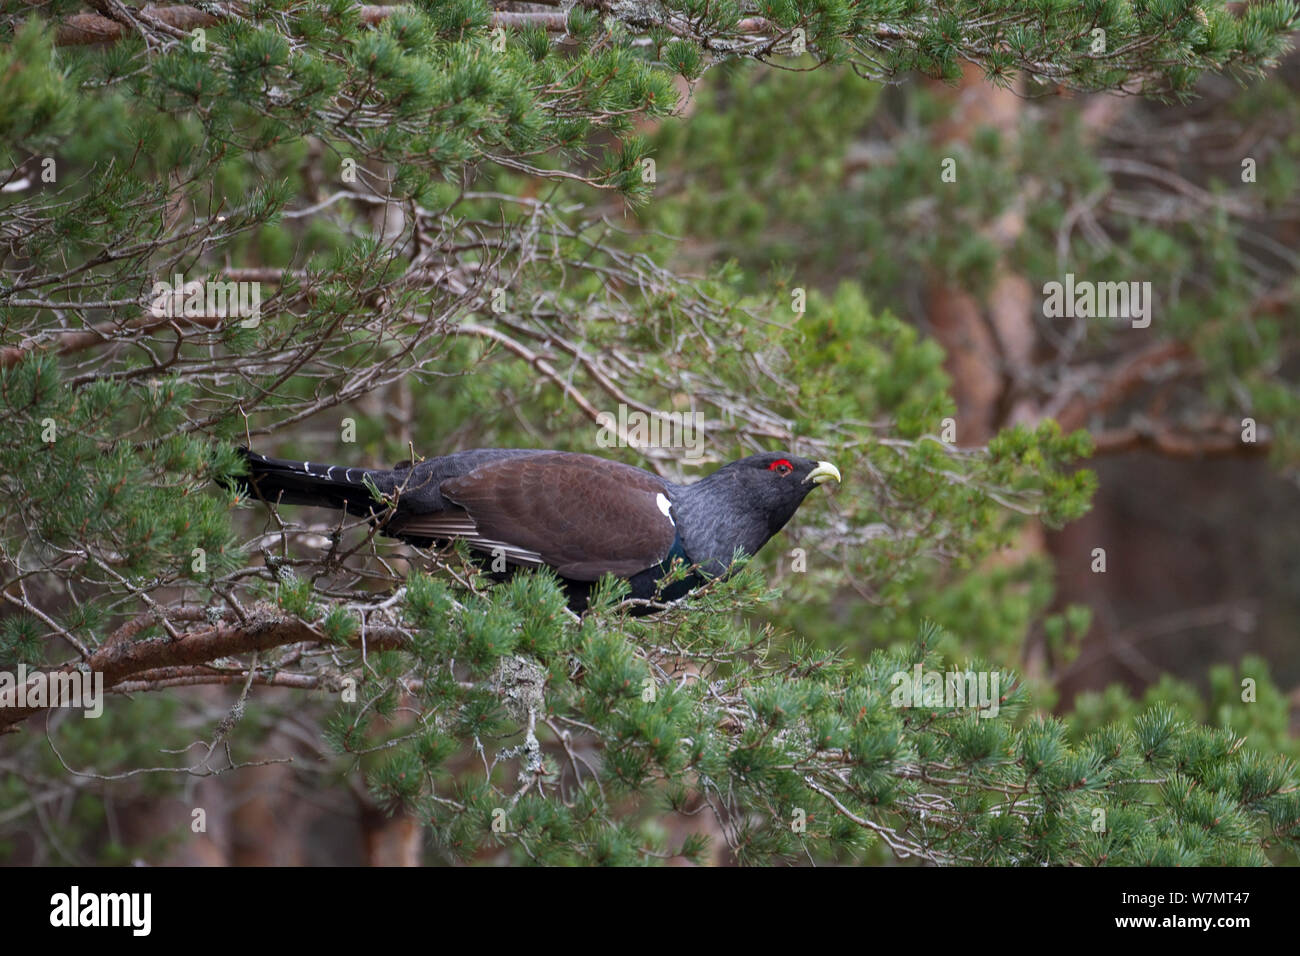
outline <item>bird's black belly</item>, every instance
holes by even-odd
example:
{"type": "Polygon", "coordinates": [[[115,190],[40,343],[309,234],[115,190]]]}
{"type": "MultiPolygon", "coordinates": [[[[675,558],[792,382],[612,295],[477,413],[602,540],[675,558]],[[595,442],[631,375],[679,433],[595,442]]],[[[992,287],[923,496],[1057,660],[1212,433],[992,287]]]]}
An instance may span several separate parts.
{"type": "MultiPolygon", "coordinates": [[[[659,583],[668,573],[668,566],[659,565],[639,573],[628,579],[631,590],[628,599],[666,603],[680,599],[705,581],[698,573],[688,574],[685,578],[660,589],[659,583]]],[[[574,581],[562,578],[570,609],[579,614],[586,610],[592,590],[596,587],[596,582],[574,581]]],[[[641,606],[631,608],[629,613],[638,616],[655,613],[657,608],[641,606]]]]}
{"type": "MultiPolygon", "coordinates": [[[[677,536],[667,557],[659,564],[641,571],[627,579],[630,587],[629,599],[666,603],[680,599],[706,580],[701,574],[694,572],[660,590],[659,582],[669,575],[674,561],[678,559],[690,564],[690,560],[677,536]]],[[[569,608],[575,613],[581,614],[588,608],[591,595],[598,582],[582,581],[559,577],[567,598],[569,608]]],[[[506,571],[492,571],[493,557],[487,554],[474,554],[473,560],[486,576],[499,583],[504,582],[525,569],[512,565],[506,571]]],[[[445,546],[448,542],[427,540],[405,539],[423,548],[445,546]]],[[[656,609],[651,607],[635,607],[629,610],[635,617],[655,613],[656,609]]]]}

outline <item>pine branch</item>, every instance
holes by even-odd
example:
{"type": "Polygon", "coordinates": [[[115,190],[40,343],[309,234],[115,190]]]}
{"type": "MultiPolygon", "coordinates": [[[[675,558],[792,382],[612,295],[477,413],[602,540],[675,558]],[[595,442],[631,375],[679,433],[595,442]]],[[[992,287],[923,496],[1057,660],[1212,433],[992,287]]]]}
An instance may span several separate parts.
{"type": "MultiPolygon", "coordinates": [[[[76,14],[61,22],[56,35],[56,46],[96,45],[117,42],[133,28],[128,17],[114,14],[114,8],[106,3],[95,3],[100,12],[76,14]]],[[[215,26],[222,21],[218,16],[191,6],[147,4],[138,11],[147,21],[152,20],[184,32],[215,26]]],[[[493,17],[493,23],[505,27],[539,26],[551,32],[563,32],[567,26],[567,14],[546,12],[497,12],[493,17]]],[[[389,6],[366,5],[359,8],[359,17],[363,23],[373,26],[388,18],[401,5],[389,6]]]]}
{"type": "Polygon", "coordinates": [[[1268,455],[1273,447],[1271,436],[1262,430],[1254,443],[1241,440],[1240,428],[1229,427],[1213,431],[1187,431],[1172,425],[1144,422],[1097,433],[1093,436],[1094,454],[1117,454],[1140,450],[1154,452],[1168,458],[1196,460],[1210,458],[1255,457],[1268,455]]]}
{"type": "MultiPolygon", "coordinates": [[[[1065,5],[1026,12],[996,4],[960,3],[955,10],[933,11],[926,7],[900,14],[895,23],[871,23],[836,9],[812,11],[792,8],[781,14],[747,7],[698,15],[692,8],[676,9],[671,2],[650,1],[599,7],[601,11],[640,38],[666,34],[694,44],[714,58],[747,57],[765,61],[776,55],[809,53],[820,63],[845,59],[859,75],[886,82],[911,71],[956,81],[964,65],[978,67],[992,80],[1006,87],[1017,72],[1037,78],[1042,84],[1084,90],[1103,89],[1127,94],[1162,95],[1189,91],[1197,71],[1259,70],[1269,67],[1286,47],[1286,34],[1295,27],[1296,9],[1284,4],[1257,4],[1249,18],[1208,2],[1170,18],[1124,21],[1112,14],[1103,20],[1065,5]],[[1217,31],[1235,31],[1216,48],[1204,48],[1199,35],[1213,16],[1217,31]],[[1114,34],[1105,49],[1091,45],[1100,22],[1114,34]],[[966,29],[953,32],[952,21],[965,18],[966,29]]],[[[58,46],[112,43],[143,22],[172,37],[184,37],[184,30],[218,24],[219,16],[184,5],[147,6],[133,12],[117,0],[97,0],[98,14],[76,14],[63,22],[56,33],[58,46]]],[[[540,27],[549,32],[568,32],[571,13],[496,11],[491,21],[495,26],[540,27]]],[[[400,6],[359,6],[360,21],[371,26],[391,16],[400,6]]]]}
{"type": "MultiPolygon", "coordinates": [[[[255,610],[246,622],[224,622],[181,632],[178,640],[162,637],[138,641],[131,639],[148,621],[137,618],[116,630],[84,664],[92,674],[102,673],[105,690],[111,690],[161,668],[204,664],[225,657],[276,648],[299,643],[329,643],[327,638],[303,620],[269,609],[255,610]]],[[[372,650],[391,650],[407,647],[407,634],[400,627],[368,627],[364,633],[365,646],[372,650]]],[[[16,706],[0,709],[0,733],[12,732],[21,722],[49,707],[16,706]]],[[[68,674],[84,669],[70,664],[51,673],[68,674]]],[[[362,638],[359,634],[352,642],[360,647],[362,638]]],[[[54,681],[49,681],[51,689],[60,686],[54,681]]],[[[186,609],[191,612],[203,609],[186,609]]]]}

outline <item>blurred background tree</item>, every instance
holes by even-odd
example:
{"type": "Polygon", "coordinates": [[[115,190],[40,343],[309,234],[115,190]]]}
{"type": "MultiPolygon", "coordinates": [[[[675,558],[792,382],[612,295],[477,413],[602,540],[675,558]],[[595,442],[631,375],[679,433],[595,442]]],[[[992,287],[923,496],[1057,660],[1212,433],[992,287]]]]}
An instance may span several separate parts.
{"type": "MultiPolygon", "coordinates": [[[[1295,514],[1295,61],[1271,71],[1298,16],[1292,3],[961,3],[517,4],[425,0],[396,7],[269,1],[217,17],[203,9],[55,0],[11,6],[0,19],[1,399],[0,667],[91,665],[113,685],[104,719],[84,722],[65,711],[1,710],[0,850],[10,862],[646,862],[655,861],[1294,862],[1294,636],[1300,564],[1287,515],[1295,514]],[[233,444],[313,460],[376,465],[473,446],[521,445],[597,452],[595,415],[619,407],[704,414],[709,466],[764,447],[832,457],[848,479],[835,498],[815,503],[737,579],[651,621],[628,620],[614,593],[581,623],[567,618],[544,577],[490,590],[458,552],[435,555],[377,540],[359,523],[241,504],[209,480],[236,467],[233,444]],[[1005,673],[1002,717],[890,707],[890,674],[946,661],[1005,673]],[[1152,283],[1152,324],[1047,317],[1044,284],[1077,278],[1152,283]],[[258,283],[257,316],[222,307],[157,316],[158,282],[258,283]]],[[[699,473],[672,448],[624,448],[617,456],[677,479],[699,473]]]]}

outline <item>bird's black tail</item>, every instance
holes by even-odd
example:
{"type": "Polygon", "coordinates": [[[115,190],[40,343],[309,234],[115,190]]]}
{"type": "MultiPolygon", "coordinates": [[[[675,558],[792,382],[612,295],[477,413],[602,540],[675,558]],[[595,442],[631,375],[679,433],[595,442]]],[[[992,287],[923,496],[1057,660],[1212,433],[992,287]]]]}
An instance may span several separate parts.
{"type": "Polygon", "coordinates": [[[248,475],[231,476],[221,479],[221,483],[231,489],[274,503],[304,505],[340,509],[361,517],[383,514],[387,506],[375,497],[372,488],[384,493],[392,493],[393,471],[268,458],[241,447],[241,452],[248,465],[248,475]]]}

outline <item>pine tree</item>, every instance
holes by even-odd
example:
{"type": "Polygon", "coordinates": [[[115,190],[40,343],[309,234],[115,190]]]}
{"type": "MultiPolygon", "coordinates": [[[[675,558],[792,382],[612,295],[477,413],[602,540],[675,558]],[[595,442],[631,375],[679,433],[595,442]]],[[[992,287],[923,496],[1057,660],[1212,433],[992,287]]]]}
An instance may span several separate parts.
{"type": "MultiPolygon", "coordinates": [[[[435,861],[638,864],[721,853],[741,863],[907,859],[970,864],[1261,863],[1296,852],[1300,800],[1283,711],[1236,713],[1227,703],[1234,675],[1218,674],[1219,717],[1166,690],[1148,701],[1090,700],[1066,723],[1009,667],[1004,639],[1029,613],[1011,606],[991,624],[987,598],[1025,585],[990,563],[1032,520],[1056,527],[1083,514],[1096,480],[1079,467],[1095,438],[1046,416],[963,446],[943,434],[956,410],[940,346],[848,284],[822,295],[792,277],[821,246],[767,225],[784,217],[835,234],[854,226],[847,206],[810,211],[760,134],[798,114],[775,87],[714,84],[695,106],[698,126],[681,125],[682,92],[705,75],[765,76],[786,65],[816,67],[829,129],[868,117],[880,84],[919,75],[954,82],[970,64],[990,85],[1187,97],[1204,74],[1257,74],[1273,66],[1300,14],[1292,3],[1051,2],[873,3],[628,3],[495,7],[477,0],[362,6],[343,0],[143,8],[114,0],[50,0],[0,14],[0,482],[0,671],[99,672],[112,692],[103,719],[83,722],[41,705],[0,707],[1,758],[21,770],[0,784],[4,817],[20,821],[54,793],[78,808],[48,845],[0,849],[84,861],[164,853],[190,831],[160,831],[143,847],[104,839],[105,779],[72,791],[68,767],[108,774],[148,767],[132,797],[258,763],[285,711],[317,721],[333,788],[364,778],[369,807],[419,822],[435,861]],[[597,415],[617,405],[703,413],[711,464],[777,445],[836,460],[851,483],[828,505],[801,513],[796,535],[680,605],[636,618],[613,580],[578,620],[546,572],[493,585],[460,549],[428,552],[382,540],[368,524],[252,504],[212,480],[239,470],[238,444],[314,460],[390,462],[467,446],[536,445],[594,452],[597,415]],[[647,226],[690,232],[701,241],[758,240],[702,275],[682,265],[677,244],[647,226]],[[827,631],[825,608],[850,593],[851,638],[874,628],[877,649],[858,659],[827,631]],[[992,695],[975,708],[942,692],[980,677],[992,695]],[[58,758],[29,743],[38,724],[59,741],[58,758]],[[750,148],[753,173],[712,157],[750,148]],[[176,689],[218,684],[221,697],[176,689]]],[[[900,276],[922,261],[978,290],[993,258],[981,241],[889,244],[910,215],[900,198],[934,189],[932,145],[920,142],[892,168],[868,176],[860,196],[883,211],[857,254],[890,259],[900,276]]],[[[974,142],[957,210],[998,202],[1009,187],[994,144],[974,142]]],[[[1128,252],[1153,265],[1235,249],[1229,229],[1163,246],[1137,231],[1128,252]]],[[[1292,395],[1265,374],[1250,378],[1284,455],[1294,432],[1292,395]]],[[[1237,345],[1220,371],[1267,370],[1270,355],[1225,327],[1213,330],[1207,354],[1237,345]]],[[[829,134],[790,176],[803,187],[844,141],[829,134]]],[[[634,449],[644,466],[683,477],[679,448],[634,449]]],[[[1097,171],[1080,155],[1061,175],[1086,184],[1097,171]]],[[[1054,622],[1062,634],[1087,628],[1077,611],[1054,622]]],[[[1061,220],[1049,208],[1026,244],[1061,220]]],[[[1238,305],[1254,287],[1237,282],[1225,292],[1238,305]]],[[[1055,159],[1026,149],[1021,167],[1055,159]]],[[[1045,604],[1041,576],[1025,606],[1045,604]]]]}

